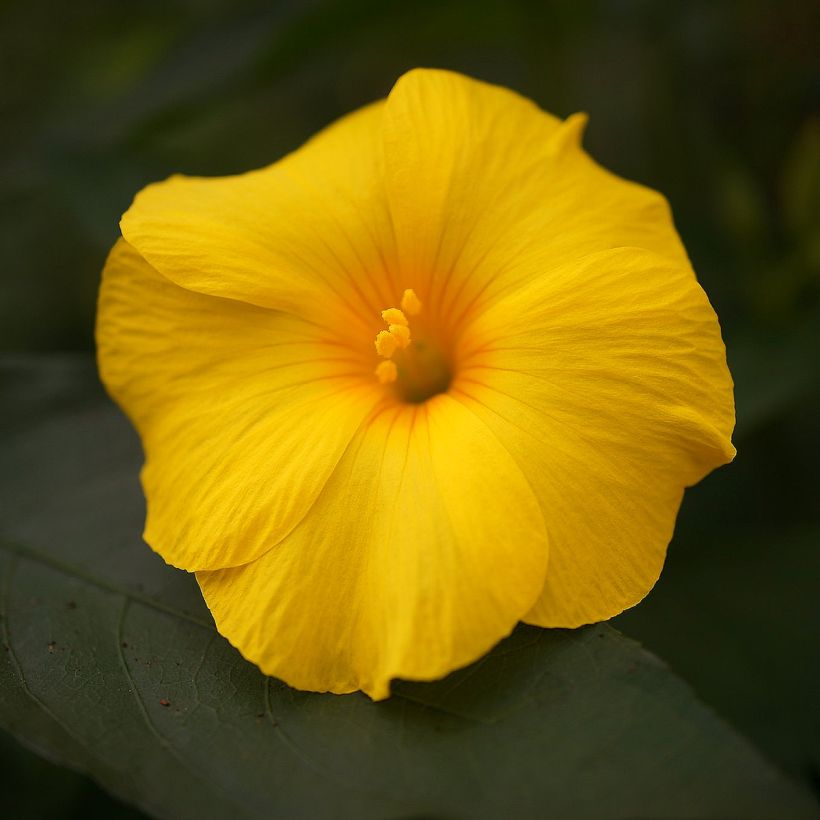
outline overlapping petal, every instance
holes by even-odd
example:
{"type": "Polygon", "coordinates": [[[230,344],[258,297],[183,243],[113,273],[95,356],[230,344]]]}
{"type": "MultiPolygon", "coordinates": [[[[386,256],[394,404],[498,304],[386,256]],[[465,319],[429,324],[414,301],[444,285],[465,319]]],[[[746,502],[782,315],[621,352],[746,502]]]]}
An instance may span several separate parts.
{"type": "Polygon", "coordinates": [[[716,317],[689,266],[635,247],[596,253],[542,276],[536,267],[529,285],[486,309],[470,328],[475,349],[458,375],[455,394],[489,426],[521,466],[535,490],[544,511],[550,543],[550,565],[544,592],[526,620],[540,625],[571,627],[611,617],[645,597],[660,573],[684,489],[735,455],[730,439],[734,423],[732,387],[716,317]]]}
{"type": "Polygon", "coordinates": [[[354,440],[310,513],[292,533],[265,556],[247,566],[196,575],[220,631],[263,670],[299,688],[345,692],[362,689],[376,699],[388,696],[390,678],[430,679],[472,661],[508,633],[531,606],[542,587],[547,563],[547,545],[541,509],[520,468],[476,415],[449,396],[440,395],[421,406],[399,405],[377,414],[354,440]]]}
{"type": "Polygon", "coordinates": [[[394,255],[392,227],[384,193],[381,130],[383,103],[376,103],[339,120],[279,162],[263,169],[235,176],[208,178],[176,176],[143,189],[121,220],[122,236],[162,275],[188,289],[304,315],[307,311],[319,319],[341,314],[348,325],[361,326],[364,305],[374,314],[391,300],[390,275],[394,255]]]}
{"type": "Polygon", "coordinates": [[[577,115],[563,123],[514,92],[447,71],[415,69],[399,79],[388,98],[383,120],[386,184],[396,235],[400,269],[406,276],[416,273],[428,282],[418,288],[434,295],[441,321],[457,321],[472,309],[477,310],[528,279],[591,252],[628,245],[642,247],[679,259],[686,259],[664,198],[656,192],[614,176],[595,163],[580,146],[585,117],[577,115]]]}
{"type": "Polygon", "coordinates": [[[162,277],[126,242],[120,239],[108,259],[100,294],[97,332],[100,373],[107,388],[132,419],[141,436],[146,458],[142,479],[147,501],[146,540],[171,564],[189,570],[239,565],[257,559],[289,532],[310,508],[353,436],[379,398],[369,379],[363,379],[357,359],[323,328],[295,317],[227,299],[191,292],[162,277]]]}

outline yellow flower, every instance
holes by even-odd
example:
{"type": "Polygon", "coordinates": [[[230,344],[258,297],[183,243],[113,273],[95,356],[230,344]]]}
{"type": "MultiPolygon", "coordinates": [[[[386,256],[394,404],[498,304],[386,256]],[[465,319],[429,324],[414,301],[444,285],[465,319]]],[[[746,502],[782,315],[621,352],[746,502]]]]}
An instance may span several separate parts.
{"type": "Polygon", "coordinates": [[[401,77],[387,99],[345,117],[275,165],[243,175],[211,179],[176,177],[144,189],[121,220],[122,235],[107,261],[100,297],[97,335],[102,379],[140,432],[146,456],[142,479],[147,502],[146,541],[172,565],[194,572],[221,633],[265,672],[303,689],[388,695],[391,678],[432,679],[474,660],[522,621],[543,626],[572,627],[609,618],[643,598],[660,573],[684,489],[732,457],[733,391],[716,316],[696,281],[662,196],[605,172],[579,146],[584,117],[557,120],[517,94],[445,71],[415,70],[401,77]]]}

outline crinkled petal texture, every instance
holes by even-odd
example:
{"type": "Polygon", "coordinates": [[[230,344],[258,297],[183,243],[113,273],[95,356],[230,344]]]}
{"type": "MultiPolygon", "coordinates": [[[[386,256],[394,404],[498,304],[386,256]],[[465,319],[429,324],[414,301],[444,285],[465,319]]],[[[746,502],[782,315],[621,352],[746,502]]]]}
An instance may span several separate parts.
{"type": "MultiPolygon", "coordinates": [[[[364,315],[376,315],[393,298],[390,283],[391,260],[394,255],[390,216],[383,193],[381,130],[383,103],[375,103],[345,117],[279,162],[257,171],[220,178],[173,177],[142,190],[121,220],[122,236],[164,276],[182,287],[313,318],[321,323],[359,325],[364,315]]],[[[369,342],[370,324],[364,338],[369,342]]]]}
{"type": "Polygon", "coordinates": [[[732,383],[716,316],[694,276],[662,195],[614,176],[593,162],[580,146],[582,116],[559,122],[516,94],[442,71],[405,74],[391,93],[385,113],[386,174],[397,239],[398,265],[427,271],[443,321],[458,321],[458,371],[450,392],[480,416],[520,464],[543,507],[550,544],[550,565],[543,593],[525,620],[545,626],[572,627],[612,617],[643,598],[659,576],[684,488],[733,457],[734,408],[732,383]]]}
{"type": "Polygon", "coordinates": [[[171,564],[187,570],[212,569],[247,563],[261,556],[299,523],[318,495],[376,398],[337,344],[325,341],[319,328],[301,319],[240,302],[188,291],[160,275],[123,239],[112,250],[104,272],[98,315],[98,355],[102,380],[139,429],[146,457],[142,480],[147,502],[146,540],[171,564]]]}
{"type": "Polygon", "coordinates": [[[572,627],[609,618],[642,599],[659,576],[684,489],[735,455],[729,439],[734,425],[732,386],[714,313],[688,266],[641,249],[624,248],[592,254],[532,282],[484,312],[471,329],[477,347],[464,366],[458,385],[458,396],[485,421],[521,465],[535,489],[547,519],[552,554],[544,591],[525,620],[538,625],[572,627]]]}
{"type": "Polygon", "coordinates": [[[401,77],[388,99],[348,116],[275,165],[253,173],[217,179],[174,178],[143,190],[122,220],[123,237],[108,259],[100,297],[98,339],[101,376],[141,433],[146,455],[147,541],[172,564],[195,572],[220,631],[261,669],[301,688],[387,696],[391,678],[435,678],[478,657],[523,619],[547,626],[575,626],[609,617],[640,600],[658,577],[684,488],[732,457],[732,388],[716,318],[692,272],[661,195],[608,174],[580,148],[583,116],[560,122],[517,94],[445,71],[415,70],[401,77]],[[397,306],[404,288],[414,288],[425,312],[409,324],[453,373],[448,390],[414,405],[374,377],[381,310],[397,306]]]}
{"type": "Polygon", "coordinates": [[[218,624],[247,657],[254,659],[264,671],[301,688],[349,692],[360,688],[376,699],[388,696],[390,678],[427,679],[438,677],[486,652],[529,609],[542,588],[547,559],[545,528],[538,502],[516,462],[475,414],[449,396],[441,395],[417,407],[396,407],[379,412],[355,439],[307,519],[276,548],[248,566],[196,575],[218,624]]]}
{"type": "Polygon", "coordinates": [[[415,70],[403,76],[390,93],[384,115],[385,170],[390,207],[396,229],[397,263],[403,279],[421,277],[424,291],[433,294],[433,306],[443,322],[455,325],[506,293],[564,263],[570,263],[593,251],[630,245],[686,260],[664,197],[654,191],[616,177],[596,164],[581,148],[580,141],[586,117],[578,114],[562,123],[516,93],[445,71],[415,70]]]}

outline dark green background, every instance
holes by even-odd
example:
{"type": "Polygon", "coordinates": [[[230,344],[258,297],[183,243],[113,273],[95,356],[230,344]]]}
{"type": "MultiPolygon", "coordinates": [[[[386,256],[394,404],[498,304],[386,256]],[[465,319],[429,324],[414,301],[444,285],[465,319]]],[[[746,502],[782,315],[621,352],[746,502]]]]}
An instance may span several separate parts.
{"type": "MultiPolygon", "coordinates": [[[[268,164],[342,113],[386,94],[399,74],[415,65],[449,67],[518,89],[561,117],[582,109],[591,115],[585,145],[604,166],[665,192],[696,270],[721,319],[738,391],[737,461],[687,494],[666,571],[648,600],[616,623],[666,660],[695,690],[793,776],[816,785],[820,776],[820,681],[818,601],[820,597],[820,158],[820,4],[813,2],[454,2],[229,2],[225,0],[77,1],[0,3],[0,349],[16,351],[91,350],[96,288],[104,256],[117,234],[117,219],[140,186],[173,173],[226,174],[268,164]]],[[[48,765],[4,739],[0,743],[0,815],[14,817],[135,817],[82,778],[48,765]]]]}

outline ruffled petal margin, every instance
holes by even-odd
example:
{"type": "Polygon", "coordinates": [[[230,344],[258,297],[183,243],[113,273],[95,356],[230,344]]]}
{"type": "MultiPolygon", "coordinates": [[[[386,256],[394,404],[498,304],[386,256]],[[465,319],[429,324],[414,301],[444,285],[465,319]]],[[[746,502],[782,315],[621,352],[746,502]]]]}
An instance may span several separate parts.
{"type": "Polygon", "coordinates": [[[577,114],[563,122],[514,92],[444,70],[416,69],[400,77],[390,94],[383,115],[386,187],[396,236],[397,262],[404,278],[415,276],[418,290],[428,295],[442,322],[460,322],[527,281],[596,251],[623,246],[642,247],[683,262],[687,257],[676,233],[666,200],[657,192],[615,176],[594,162],[580,145],[586,116],[577,114]]]}
{"type": "Polygon", "coordinates": [[[338,120],[285,158],[263,169],[233,176],[209,178],[178,176],[145,187],[121,219],[122,236],[162,275],[186,289],[316,318],[326,324],[335,322],[356,327],[394,301],[395,289],[390,286],[394,252],[393,232],[384,189],[381,126],[384,103],[379,101],[338,120]]]}
{"type": "Polygon", "coordinates": [[[348,351],[328,338],[323,329],[294,317],[227,299],[191,292],[162,277],[124,240],[118,241],[107,260],[99,298],[97,336],[99,370],[104,384],[138,429],[147,459],[141,478],[147,501],[146,541],[172,565],[188,570],[233,566],[257,559],[294,528],[312,505],[360,425],[381,397],[371,380],[363,379],[348,351]]]}
{"type": "Polygon", "coordinates": [[[196,574],[219,631],[265,672],[301,689],[343,693],[361,689],[377,700],[388,696],[391,678],[428,679],[439,677],[474,660],[507,634],[531,607],[543,586],[547,561],[547,542],[540,508],[522,471],[476,415],[449,396],[441,395],[420,406],[395,406],[376,415],[355,439],[308,516],[288,537],[256,562],[237,568],[196,574]]]}
{"type": "Polygon", "coordinates": [[[607,619],[642,600],[660,574],[684,489],[735,455],[730,439],[734,424],[733,388],[716,316],[689,267],[639,248],[625,248],[591,255],[548,276],[534,276],[531,284],[486,310],[471,328],[476,350],[459,374],[453,395],[479,416],[513,455],[532,485],[544,511],[550,545],[550,566],[543,593],[524,620],[541,626],[572,627],[607,619]]]}

